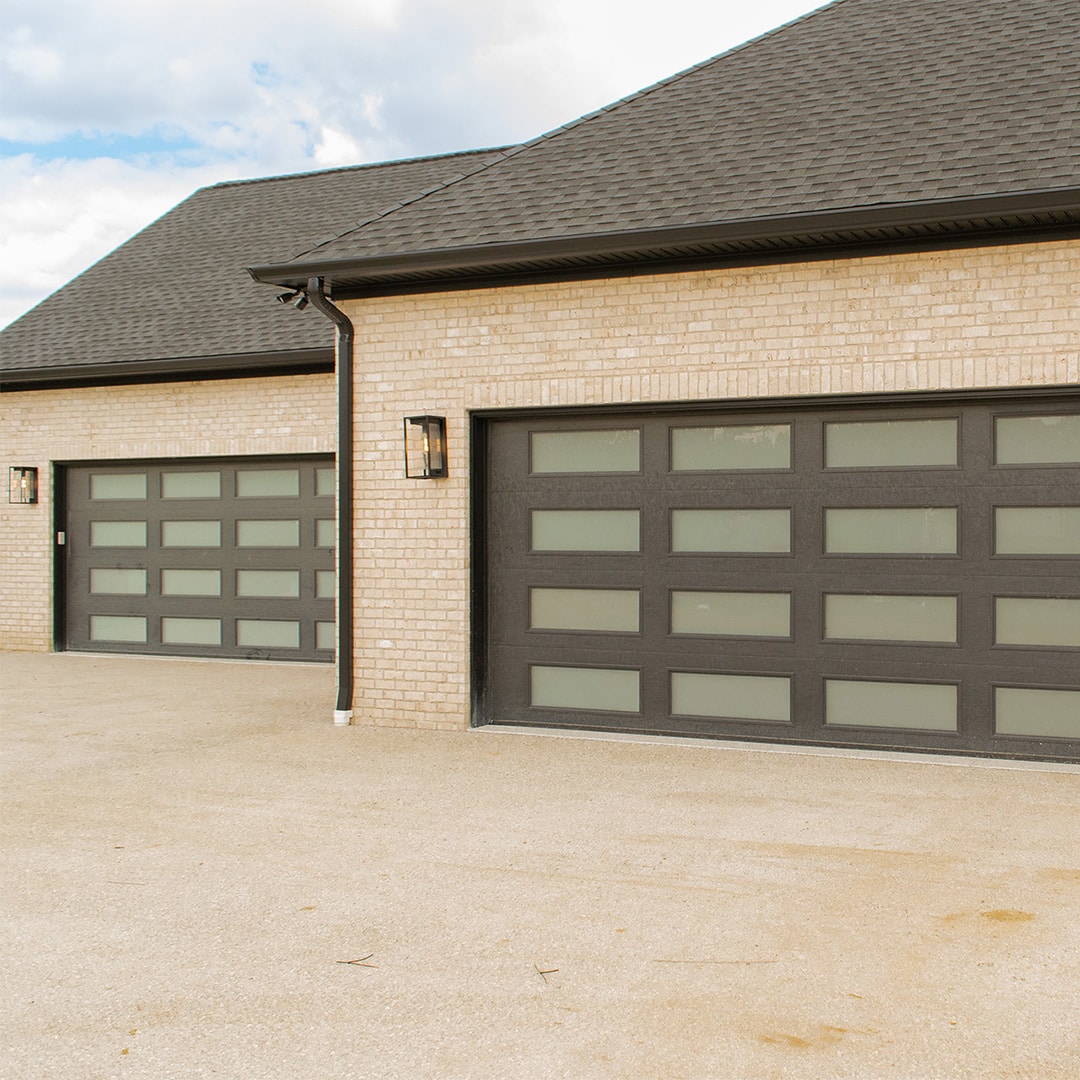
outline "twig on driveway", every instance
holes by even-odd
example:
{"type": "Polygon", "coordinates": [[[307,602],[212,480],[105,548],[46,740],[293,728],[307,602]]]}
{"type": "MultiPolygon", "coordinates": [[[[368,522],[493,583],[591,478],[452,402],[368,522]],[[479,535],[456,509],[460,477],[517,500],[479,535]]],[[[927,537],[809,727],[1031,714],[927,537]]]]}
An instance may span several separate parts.
{"type": "Polygon", "coordinates": [[[366,963],[374,954],[370,953],[363,957],[354,960],[336,961],[336,963],[377,969],[379,965],[374,965],[366,963]]]}

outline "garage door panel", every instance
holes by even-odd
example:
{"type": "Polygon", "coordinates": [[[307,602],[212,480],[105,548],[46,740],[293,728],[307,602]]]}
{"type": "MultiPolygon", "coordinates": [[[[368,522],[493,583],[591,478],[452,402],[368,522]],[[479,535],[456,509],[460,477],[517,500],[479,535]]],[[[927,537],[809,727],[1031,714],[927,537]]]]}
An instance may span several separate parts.
{"type": "Polygon", "coordinates": [[[325,524],[334,518],[333,463],[325,458],[256,459],[73,466],[66,468],[68,543],[66,547],[65,628],[67,648],[172,654],[292,659],[331,659],[325,626],[334,620],[334,597],[316,594],[317,573],[333,573],[334,552],[325,524]],[[138,522],[145,544],[105,545],[124,537],[128,522],[138,522]],[[136,573],[146,582],[142,592],[133,590],[136,573]],[[126,584],[133,592],[117,593],[126,584]]]}
{"type": "MultiPolygon", "coordinates": [[[[1046,698],[1062,716],[1046,726],[1055,736],[1023,731],[1014,717],[997,733],[992,710],[1000,684],[1077,688],[1080,633],[1080,469],[1076,463],[1015,463],[1022,455],[1069,458],[1078,402],[1052,405],[981,403],[792,410],[753,414],[724,411],[607,418],[537,417],[489,423],[487,554],[489,720],[799,741],[1066,757],[1080,755],[1080,741],[1067,739],[1073,698],[1046,698]],[[634,431],[642,469],[597,475],[529,475],[529,447],[537,432],[588,429],[593,440],[604,425],[634,431]],[[533,510],[638,510],[640,548],[632,552],[534,550],[533,510]],[[533,667],[605,668],[623,665],[639,670],[637,710],[583,710],[554,696],[541,705],[531,702],[533,667]],[[550,609],[533,628],[531,590],[537,590],[550,609]],[[1047,414],[1054,423],[1003,424],[1012,409],[1020,419],[1047,414]],[[635,595],[638,627],[615,609],[635,595]],[[789,715],[781,716],[781,686],[789,688],[789,715]],[[994,450],[998,430],[1007,431],[1006,451],[994,450]]],[[[581,686],[603,686],[608,676],[582,675],[581,686]]]]}

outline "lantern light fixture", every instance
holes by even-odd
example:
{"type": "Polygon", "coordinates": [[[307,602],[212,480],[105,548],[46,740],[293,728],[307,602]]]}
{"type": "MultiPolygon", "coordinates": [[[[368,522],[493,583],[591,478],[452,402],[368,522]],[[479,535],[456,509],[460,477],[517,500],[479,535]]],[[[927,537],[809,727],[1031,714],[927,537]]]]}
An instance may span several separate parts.
{"type": "Polygon", "coordinates": [[[412,479],[429,479],[444,478],[448,476],[446,441],[446,417],[430,415],[405,417],[404,425],[405,477],[412,479]]]}
{"type": "Polygon", "coordinates": [[[38,469],[34,467],[11,466],[9,470],[9,503],[24,504],[35,504],[38,500],[38,469]]]}

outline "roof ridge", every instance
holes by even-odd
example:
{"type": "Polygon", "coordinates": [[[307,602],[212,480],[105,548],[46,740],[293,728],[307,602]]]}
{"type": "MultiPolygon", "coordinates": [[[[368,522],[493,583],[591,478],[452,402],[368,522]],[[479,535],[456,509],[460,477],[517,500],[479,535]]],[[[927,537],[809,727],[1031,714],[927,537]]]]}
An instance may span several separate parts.
{"type": "Polygon", "coordinates": [[[819,6],[724,51],[679,71],[652,84],[530,139],[512,146],[491,151],[499,154],[494,160],[483,162],[476,167],[433,186],[411,198],[377,212],[336,235],[327,238],[294,256],[294,260],[304,259],[324,246],[364,228],[406,207],[499,164],[503,161],[645,96],[684,78],[697,71],[717,62],[818,15],[825,9],[849,2],[849,0],[821,0],[819,6]]]}
{"type": "Polygon", "coordinates": [[[383,161],[365,162],[356,165],[338,166],[322,169],[314,169],[296,172],[219,181],[196,190],[211,190],[225,187],[251,185],[320,176],[331,174],[374,170],[408,164],[430,162],[446,159],[460,158],[506,152],[511,146],[492,147],[392,159],[383,161]]]}

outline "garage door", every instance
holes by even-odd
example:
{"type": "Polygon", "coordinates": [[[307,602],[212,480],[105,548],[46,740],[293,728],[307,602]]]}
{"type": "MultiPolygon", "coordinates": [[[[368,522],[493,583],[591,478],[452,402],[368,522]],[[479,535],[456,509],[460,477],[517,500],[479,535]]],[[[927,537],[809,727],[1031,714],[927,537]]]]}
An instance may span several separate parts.
{"type": "Polygon", "coordinates": [[[67,649],[130,653],[332,661],[334,646],[334,459],[320,458],[174,461],[70,466],[66,469],[66,526],[64,540],[64,638],[67,649]]]}
{"type": "Polygon", "coordinates": [[[1080,757],[1080,401],[1054,400],[729,411],[488,419],[486,423],[481,721],[779,741],[1073,759],[1080,757]]]}

